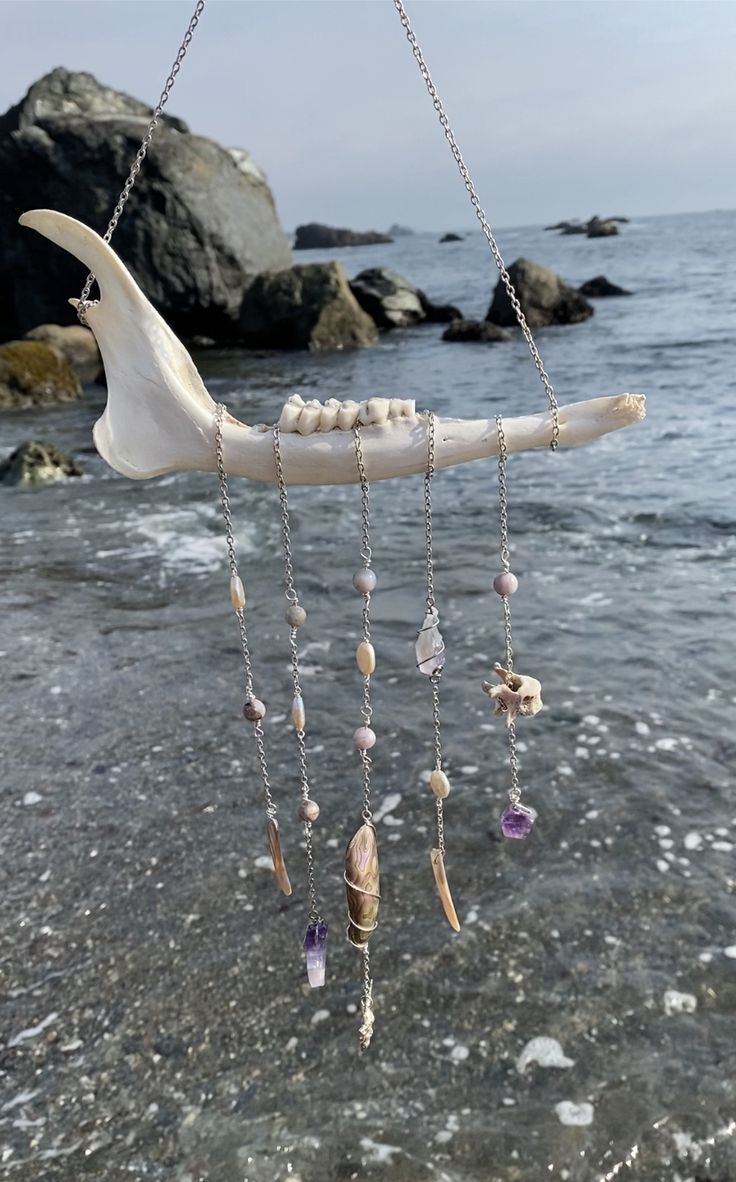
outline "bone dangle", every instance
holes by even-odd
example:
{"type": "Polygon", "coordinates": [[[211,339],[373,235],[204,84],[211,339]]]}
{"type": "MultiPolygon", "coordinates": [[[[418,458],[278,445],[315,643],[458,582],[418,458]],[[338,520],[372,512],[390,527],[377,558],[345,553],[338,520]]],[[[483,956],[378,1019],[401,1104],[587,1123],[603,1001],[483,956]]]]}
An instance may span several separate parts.
{"type": "Polygon", "coordinates": [[[541,696],[541,683],[536,679],[504,668],[497,662],[494,666],[494,671],[500,679],[500,684],[494,684],[484,681],[481,688],[495,704],[495,714],[505,714],[507,727],[512,725],[518,716],[535,716],[543,707],[541,696]]]}

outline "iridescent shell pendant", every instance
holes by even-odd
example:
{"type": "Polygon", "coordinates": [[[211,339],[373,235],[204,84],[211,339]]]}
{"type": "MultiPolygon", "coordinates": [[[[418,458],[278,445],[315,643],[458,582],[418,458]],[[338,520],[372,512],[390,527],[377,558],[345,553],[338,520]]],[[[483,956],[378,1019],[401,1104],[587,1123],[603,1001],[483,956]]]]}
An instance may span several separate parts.
{"type": "Polygon", "coordinates": [[[418,633],[415,647],[417,670],[429,678],[441,670],[445,663],[445,645],[439,629],[439,617],[437,609],[433,607],[426,615],[421,628],[418,633]]]}

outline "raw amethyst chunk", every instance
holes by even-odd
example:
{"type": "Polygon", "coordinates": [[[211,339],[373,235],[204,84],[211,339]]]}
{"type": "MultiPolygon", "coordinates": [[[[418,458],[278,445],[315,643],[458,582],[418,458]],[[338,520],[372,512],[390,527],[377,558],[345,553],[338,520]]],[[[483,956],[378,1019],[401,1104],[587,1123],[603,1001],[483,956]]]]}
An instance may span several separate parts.
{"type": "Polygon", "coordinates": [[[308,980],[310,985],[314,988],[324,986],[325,979],[328,926],[322,919],[309,924],[306,930],[304,942],[308,980]]]}
{"type": "Polygon", "coordinates": [[[508,838],[517,839],[526,839],[531,832],[537,816],[535,810],[527,808],[519,804],[511,804],[503,813],[501,819],[501,827],[503,835],[508,838]]]}

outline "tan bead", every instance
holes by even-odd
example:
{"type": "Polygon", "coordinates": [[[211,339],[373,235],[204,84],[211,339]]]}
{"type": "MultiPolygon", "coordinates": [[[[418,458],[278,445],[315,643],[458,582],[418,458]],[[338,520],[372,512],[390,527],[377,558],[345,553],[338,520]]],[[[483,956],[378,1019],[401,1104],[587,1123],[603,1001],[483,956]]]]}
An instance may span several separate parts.
{"type": "Polygon", "coordinates": [[[364,675],[370,675],[374,673],[376,666],[376,661],[375,650],[372,644],[367,641],[362,641],[358,646],[356,652],[356,660],[359,671],[364,675]]]}
{"type": "Polygon", "coordinates": [[[246,604],[246,596],[244,586],[242,580],[237,574],[232,574],[230,581],[230,595],[232,606],[236,611],[244,609],[246,604]]]}
{"type": "Polygon", "coordinates": [[[285,616],[287,624],[292,628],[300,628],[305,622],[307,618],[306,610],[300,604],[290,604],[287,608],[285,616]]]}
{"type": "Polygon", "coordinates": [[[291,715],[293,724],[296,730],[304,730],[306,721],[304,701],[301,695],[296,695],[293,700],[291,710],[291,715]]]}
{"type": "Polygon", "coordinates": [[[430,779],[430,786],[433,792],[438,799],[444,799],[450,794],[450,783],[448,778],[444,772],[440,769],[434,769],[431,774],[430,779]]]}
{"type": "Polygon", "coordinates": [[[301,821],[312,823],[316,821],[320,814],[320,809],[318,804],[310,799],[302,801],[299,806],[298,815],[301,821]]]}

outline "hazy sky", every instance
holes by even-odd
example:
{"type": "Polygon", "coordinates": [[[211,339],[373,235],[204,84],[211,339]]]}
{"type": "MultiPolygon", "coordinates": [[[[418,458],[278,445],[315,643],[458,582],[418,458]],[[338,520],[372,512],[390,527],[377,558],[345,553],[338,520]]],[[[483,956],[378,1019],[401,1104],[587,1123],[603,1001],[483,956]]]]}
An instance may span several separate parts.
{"type": "MultiPolygon", "coordinates": [[[[723,0],[406,0],[407,7],[488,215],[498,225],[528,224],[593,213],[640,214],[736,207],[736,1],[723,0]]],[[[356,228],[384,228],[395,220],[420,228],[442,229],[469,226],[474,217],[390,0],[209,0],[168,107],[196,131],[250,150],[269,175],[286,228],[311,219],[356,228]]],[[[195,0],[0,0],[0,111],[19,99],[34,79],[56,65],[93,72],[101,80],[151,103],[157,99],[195,0]]]]}

